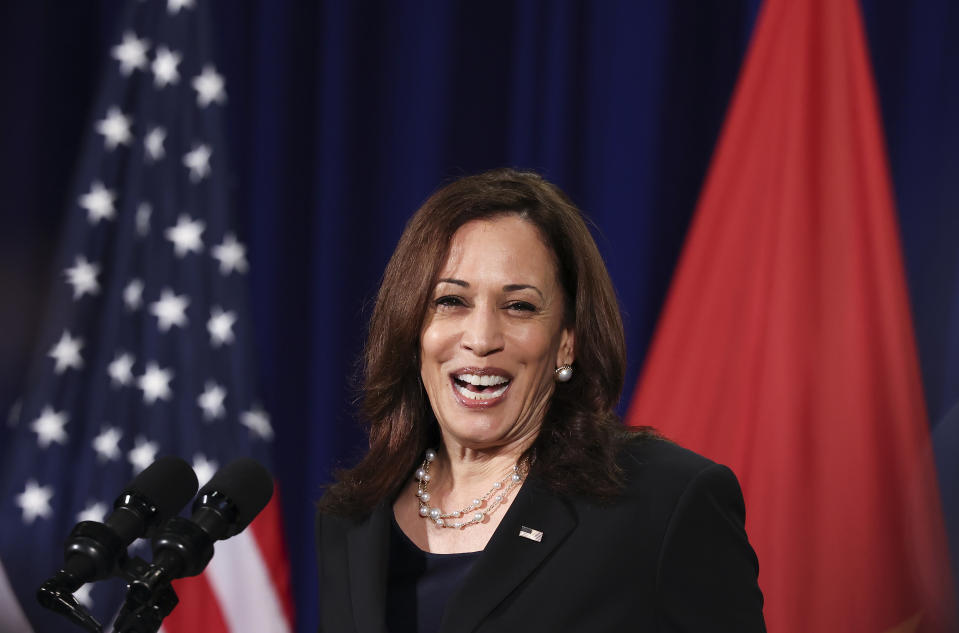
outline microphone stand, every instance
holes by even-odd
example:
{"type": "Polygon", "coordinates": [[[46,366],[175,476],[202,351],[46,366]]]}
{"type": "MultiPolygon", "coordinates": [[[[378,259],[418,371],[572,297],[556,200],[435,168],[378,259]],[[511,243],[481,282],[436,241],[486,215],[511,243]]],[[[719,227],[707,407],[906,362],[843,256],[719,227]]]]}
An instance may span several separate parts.
{"type": "MultiPolygon", "coordinates": [[[[156,578],[150,583],[149,579],[157,573],[149,563],[138,557],[131,557],[117,545],[117,567],[106,577],[120,577],[128,582],[128,596],[114,624],[114,633],[157,633],[163,620],[178,603],[178,599],[168,580],[156,578]]],[[[41,586],[37,593],[38,600],[42,606],[62,615],[89,633],[103,633],[103,627],[72,594],[84,583],[64,568],[41,586]]],[[[94,522],[81,522],[74,528],[66,542],[66,552],[92,551],[102,542],[107,542],[108,535],[101,524],[94,522]]]]}
{"type": "Polygon", "coordinates": [[[193,506],[192,520],[174,516],[165,521],[153,537],[153,562],[149,564],[137,557],[130,557],[125,548],[126,541],[105,525],[94,522],[80,522],[68,539],[65,567],[41,587],[36,596],[42,605],[66,617],[90,633],[102,633],[102,627],[72,594],[88,579],[97,580],[109,577],[119,577],[128,581],[127,597],[114,623],[115,633],[157,633],[163,620],[179,602],[171,583],[172,579],[198,575],[214,556],[214,542],[239,533],[268,502],[273,492],[272,476],[257,461],[242,457],[220,470],[201,490],[193,506]],[[79,564],[73,564],[71,554],[82,554],[79,564]],[[84,569],[81,564],[93,565],[93,569],[84,569]]]}
{"type": "Polygon", "coordinates": [[[126,600],[123,605],[114,624],[114,633],[157,633],[164,619],[178,603],[178,597],[168,581],[151,582],[151,579],[158,579],[158,570],[151,569],[144,561],[143,566],[136,578],[131,579],[126,600]]]}
{"type": "Polygon", "coordinates": [[[164,619],[178,603],[178,599],[170,584],[173,579],[185,576],[193,576],[201,573],[214,555],[213,538],[198,524],[181,517],[174,517],[167,521],[153,540],[154,559],[152,564],[137,567],[129,577],[127,598],[114,625],[115,633],[156,633],[164,619]]]}

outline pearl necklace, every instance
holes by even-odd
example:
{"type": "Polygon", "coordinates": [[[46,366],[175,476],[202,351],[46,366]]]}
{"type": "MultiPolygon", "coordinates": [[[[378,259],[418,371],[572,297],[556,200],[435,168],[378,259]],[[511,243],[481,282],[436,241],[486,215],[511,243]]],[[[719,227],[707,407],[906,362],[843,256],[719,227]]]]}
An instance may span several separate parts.
{"type": "Polygon", "coordinates": [[[507,499],[510,491],[520,484],[523,478],[518,463],[514,465],[504,478],[495,482],[490,490],[481,497],[475,498],[463,509],[451,512],[445,512],[437,507],[431,507],[429,503],[431,496],[427,489],[431,478],[429,471],[431,464],[437,456],[435,449],[428,449],[421,467],[416,470],[414,476],[418,483],[416,494],[419,500],[419,516],[432,520],[437,527],[445,528],[464,528],[481,523],[507,499]],[[471,513],[468,519],[460,520],[471,513]]]}

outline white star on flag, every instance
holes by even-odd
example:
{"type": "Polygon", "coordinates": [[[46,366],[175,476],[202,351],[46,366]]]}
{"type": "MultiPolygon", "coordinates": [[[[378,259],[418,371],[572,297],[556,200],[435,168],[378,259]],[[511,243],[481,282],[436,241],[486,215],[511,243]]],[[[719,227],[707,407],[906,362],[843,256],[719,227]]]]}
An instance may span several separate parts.
{"type": "Polygon", "coordinates": [[[166,132],[164,128],[159,126],[155,126],[148,131],[144,138],[144,148],[147,156],[150,161],[157,161],[165,156],[164,142],[166,137],[166,132]]]}
{"type": "Polygon", "coordinates": [[[64,273],[68,282],[73,288],[73,296],[74,300],[78,299],[87,294],[97,294],[100,288],[97,279],[99,272],[99,265],[89,262],[82,256],[77,256],[73,267],[65,269],[64,273]]]}
{"type": "Polygon", "coordinates": [[[55,372],[58,374],[63,373],[67,368],[80,369],[83,365],[83,360],[80,354],[80,350],[84,344],[82,338],[73,338],[69,332],[65,330],[62,334],[60,339],[49,352],[49,357],[55,359],[55,372]]]}
{"type": "Polygon", "coordinates": [[[192,9],[194,6],[194,0],[167,0],[167,9],[170,14],[177,14],[181,8],[187,8],[192,9]]]}
{"type": "Polygon", "coordinates": [[[181,258],[190,252],[198,253],[202,251],[203,247],[201,235],[205,228],[205,222],[198,220],[194,220],[184,214],[179,216],[177,224],[167,229],[165,233],[166,238],[173,243],[176,256],[181,258]]]}
{"type": "Polygon", "coordinates": [[[154,85],[158,88],[162,88],[168,85],[178,83],[179,79],[179,73],[177,67],[182,58],[181,54],[171,50],[164,46],[160,46],[157,50],[154,60],[151,67],[154,77],[154,85]]]}
{"type": "Polygon", "coordinates": [[[199,396],[197,401],[199,406],[203,411],[204,419],[209,421],[214,420],[223,416],[225,412],[224,401],[226,394],[224,388],[212,381],[206,383],[204,392],[199,396]]]}
{"type": "Polygon", "coordinates": [[[86,583],[74,592],[73,595],[77,601],[88,609],[93,608],[93,601],[91,595],[92,590],[94,586],[93,583],[86,583]]]}
{"type": "Polygon", "coordinates": [[[94,439],[92,443],[94,449],[97,454],[100,461],[112,461],[120,458],[119,442],[123,434],[121,430],[115,427],[104,427],[98,435],[94,439]]]}
{"type": "Polygon", "coordinates": [[[217,466],[216,462],[210,461],[202,453],[196,453],[193,458],[192,467],[197,477],[200,488],[209,481],[217,471],[217,466]]]}
{"type": "Polygon", "coordinates": [[[105,147],[109,150],[114,150],[119,144],[127,145],[131,142],[132,138],[130,127],[132,123],[132,119],[122,113],[118,107],[112,105],[109,109],[105,118],[97,123],[96,130],[104,136],[105,147]]]}
{"type": "Polygon", "coordinates": [[[208,145],[202,144],[197,144],[191,151],[184,155],[183,159],[183,163],[189,170],[189,174],[191,181],[198,182],[211,172],[209,163],[212,153],[211,149],[208,145]]]}
{"type": "Polygon", "coordinates": [[[185,295],[177,296],[169,289],[164,289],[161,294],[161,298],[152,304],[150,310],[153,315],[157,317],[159,329],[164,332],[169,330],[171,326],[184,327],[188,321],[185,312],[190,300],[185,295]]]}
{"type": "Polygon", "coordinates": [[[236,238],[231,232],[224,237],[223,242],[212,249],[212,256],[220,262],[220,273],[227,275],[235,270],[241,273],[245,273],[248,269],[248,263],[245,257],[245,248],[236,238]]]}
{"type": "Polygon", "coordinates": [[[53,487],[49,486],[40,486],[36,481],[31,479],[27,483],[24,492],[18,495],[16,499],[17,504],[22,510],[24,523],[31,524],[38,518],[48,518],[52,513],[52,508],[50,502],[53,496],[53,487]]]}
{"type": "Polygon", "coordinates": [[[159,448],[155,442],[151,442],[142,437],[138,437],[135,441],[135,446],[128,454],[128,459],[136,473],[138,473],[148,467],[155,461],[159,448]]]}
{"type": "Polygon", "coordinates": [[[240,423],[262,439],[270,439],[273,435],[273,430],[267,413],[261,407],[257,406],[249,411],[242,413],[240,419],[240,423]]]}
{"type": "Polygon", "coordinates": [[[113,191],[105,188],[101,181],[92,183],[90,191],[79,198],[79,205],[88,211],[88,221],[92,224],[97,225],[101,219],[113,219],[116,214],[114,206],[115,195],[113,191]]]}
{"type": "Polygon", "coordinates": [[[197,92],[197,102],[199,107],[204,108],[213,102],[221,104],[226,101],[225,85],[222,76],[218,74],[212,65],[205,65],[201,74],[196,76],[192,82],[192,86],[197,92]]]}
{"type": "Polygon", "coordinates": [[[231,311],[224,311],[218,306],[214,306],[211,311],[211,316],[207,324],[207,328],[210,335],[211,345],[214,347],[218,347],[223,344],[228,344],[234,342],[234,336],[232,328],[236,321],[236,314],[231,311]]]}
{"type": "Polygon", "coordinates": [[[45,406],[40,415],[31,425],[31,430],[37,434],[39,447],[47,448],[52,443],[57,443],[63,445],[67,443],[68,437],[64,429],[68,419],[67,411],[57,412],[50,406],[45,406]]]}
{"type": "Polygon", "coordinates": [[[138,380],[138,385],[143,392],[144,403],[152,404],[158,400],[169,400],[172,395],[170,383],[173,377],[172,371],[168,369],[162,369],[156,363],[152,362],[148,364],[144,373],[138,380]]]}
{"type": "Polygon", "coordinates": [[[135,360],[131,354],[118,352],[114,359],[108,365],[107,370],[112,382],[113,386],[124,386],[130,384],[133,380],[132,370],[135,360]]]}
{"type": "Polygon", "coordinates": [[[144,288],[143,282],[138,279],[132,279],[125,287],[123,291],[123,300],[126,307],[131,311],[137,310],[142,304],[142,296],[144,288]]]}
{"type": "Polygon", "coordinates": [[[77,522],[88,521],[103,522],[110,508],[105,503],[99,502],[91,503],[77,515],[77,522]]]}
{"type": "Polygon", "coordinates": [[[129,76],[135,69],[144,69],[147,63],[147,57],[146,53],[149,46],[148,40],[144,39],[138,39],[133,31],[126,31],[123,35],[123,39],[121,43],[112,48],[112,55],[120,64],[121,73],[125,76],[129,76]]]}

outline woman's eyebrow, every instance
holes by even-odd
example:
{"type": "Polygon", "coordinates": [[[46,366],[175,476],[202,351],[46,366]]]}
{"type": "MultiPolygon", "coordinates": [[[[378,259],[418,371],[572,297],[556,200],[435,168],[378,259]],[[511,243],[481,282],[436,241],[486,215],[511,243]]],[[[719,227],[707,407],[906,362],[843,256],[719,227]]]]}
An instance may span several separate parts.
{"type": "MultiPolygon", "coordinates": [[[[506,284],[502,289],[507,292],[511,292],[526,289],[530,289],[536,292],[545,300],[543,293],[536,286],[528,284],[506,284]]],[[[447,283],[467,288],[471,287],[467,281],[451,278],[440,278],[437,283],[447,283]]]]}
{"type": "Polygon", "coordinates": [[[462,280],[450,278],[442,278],[438,280],[437,284],[442,283],[448,283],[468,288],[471,285],[467,282],[462,280]]]}
{"type": "Polygon", "coordinates": [[[527,289],[532,289],[540,295],[541,299],[545,299],[543,294],[536,286],[528,284],[509,284],[502,287],[505,292],[510,292],[527,289]]]}

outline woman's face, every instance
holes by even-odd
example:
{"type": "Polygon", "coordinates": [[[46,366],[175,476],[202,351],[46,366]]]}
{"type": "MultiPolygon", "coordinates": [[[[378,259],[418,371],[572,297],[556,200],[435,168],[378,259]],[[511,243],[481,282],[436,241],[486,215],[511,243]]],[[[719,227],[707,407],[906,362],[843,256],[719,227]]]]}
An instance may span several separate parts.
{"type": "Polygon", "coordinates": [[[573,332],[563,326],[564,301],[553,256],[534,226],[516,215],[468,222],[454,234],[448,258],[433,292],[431,305],[421,333],[421,376],[447,448],[489,449],[493,448],[524,449],[536,438],[554,387],[553,372],[560,365],[573,362],[573,332]]]}

